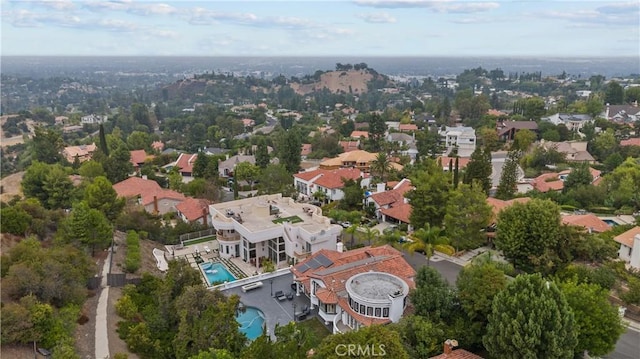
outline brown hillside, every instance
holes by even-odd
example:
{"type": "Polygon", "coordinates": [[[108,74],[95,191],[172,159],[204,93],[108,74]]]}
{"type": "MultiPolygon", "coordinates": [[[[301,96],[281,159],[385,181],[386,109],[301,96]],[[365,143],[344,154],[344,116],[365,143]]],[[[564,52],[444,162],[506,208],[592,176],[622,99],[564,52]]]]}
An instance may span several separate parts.
{"type": "Polygon", "coordinates": [[[291,83],[290,85],[295,92],[300,95],[304,95],[327,88],[332,93],[351,93],[355,94],[366,93],[368,90],[368,83],[375,77],[366,70],[350,70],[348,71],[333,71],[322,74],[319,81],[311,84],[307,84],[291,83]]]}

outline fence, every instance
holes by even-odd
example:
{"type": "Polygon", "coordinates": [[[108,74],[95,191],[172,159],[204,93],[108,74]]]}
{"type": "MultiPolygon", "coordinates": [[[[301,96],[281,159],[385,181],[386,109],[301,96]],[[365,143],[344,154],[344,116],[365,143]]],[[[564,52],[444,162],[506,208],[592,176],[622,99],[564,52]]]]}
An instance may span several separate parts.
{"type": "Polygon", "coordinates": [[[183,234],[179,236],[180,242],[184,244],[184,245],[188,245],[189,240],[194,240],[209,236],[211,236],[215,234],[215,228],[209,228],[209,229],[183,234]]]}
{"type": "Polygon", "coordinates": [[[123,273],[120,273],[116,274],[107,274],[107,285],[109,286],[118,287],[122,287],[126,285],[127,284],[139,284],[141,280],[142,279],[138,277],[128,278],[127,279],[126,274],[123,273]]]}
{"type": "Polygon", "coordinates": [[[89,278],[87,285],[87,288],[91,290],[94,290],[100,287],[102,279],[101,275],[96,277],[93,277],[89,278]]]}
{"type": "Polygon", "coordinates": [[[234,281],[225,283],[207,288],[211,290],[215,289],[219,289],[221,291],[228,289],[234,288],[250,283],[263,280],[281,276],[287,274],[292,275],[289,267],[285,268],[279,269],[273,272],[265,273],[260,274],[255,276],[252,276],[234,281]]]}

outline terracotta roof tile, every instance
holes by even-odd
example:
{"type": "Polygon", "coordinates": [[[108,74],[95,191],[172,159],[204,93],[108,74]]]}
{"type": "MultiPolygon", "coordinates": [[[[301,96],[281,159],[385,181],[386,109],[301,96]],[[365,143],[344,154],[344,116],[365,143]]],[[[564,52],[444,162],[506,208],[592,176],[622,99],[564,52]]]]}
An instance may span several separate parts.
{"type": "Polygon", "coordinates": [[[312,145],[310,144],[302,144],[301,152],[301,156],[305,156],[309,155],[312,151],[312,145]]]}
{"type": "Polygon", "coordinates": [[[322,303],[329,304],[337,304],[338,302],[338,295],[332,290],[324,288],[321,288],[316,290],[316,296],[322,303]]]}
{"type": "Polygon", "coordinates": [[[192,173],[193,171],[193,165],[195,162],[197,158],[198,154],[195,154],[181,153],[176,162],[176,167],[178,167],[180,172],[183,173],[192,173]]]}
{"type": "MultiPolygon", "coordinates": [[[[455,168],[455,157],[452,157],[442,156],[437,158],[439,159],[437,160],[441,161],[442,167],[448,169],[450,159],[453,167],[455,168]]],[[[470,161],[470,158],[464,157],[458,157],[458,169],[462,169],[466,168],[470,161]]]]}
{"type": "Polygon", "coordinates": [[[532,198],[526,197],[516,198],[506,201],[491,197],[487,197],[487,204],[492,207],[493,219],[495,221],[499,212],[508,207],[509,207],[515,203],[525,203],[529,202],[532,198]]]}
{"type": "Polygon", "coordinates": [[[159,199],[165,199],[184,200],[187,198],[182,194],[175,191],[161,188],[158,183],[152,180],[147,180],[137,177],[131,177],[123,181],[114,184],[113,187],[119,197],[140,197],[143,206],[153,203],[155,197],[159,199]]]}
{"type": "Polygon", "coordinates": [[[417,131],[418,129],[417,125],[413,124],[400,124],[398,128],[401,131],[417,131]]]}
{"type": "Polygon", "coordinates": [[[177,205],[176,204],[176,209],[180,212],[186,217],[189,222],[192,222],[198,220],[204,216],[209,213],[209,207],[210,201],[203,199],[198,199],[189,197],[177,205]]]}
{"type": "Polygon", "coordinates": [[[475,354],[467,351],[463,349],[456,349],[451,351],[451,353],[447,354],[442,354],[432,357],[428,358],[431,359],[483,359],[482,357],[475,354]]]}
{"type": "Polygon", "coordinates": [[[404,194],[413,188],[410,181],[407,179],[403,179],[403,181],[396,184],[398,187],[388,191],[382,192],[373,193],[370,197],[373,201],[380,206],[384,206],[398,202],[404,202],[404,194]]]}
{"type": "Polygon", "coordinates": [[[161,151],[164,149],[164,143],[160,141],[154,141],[151,145],[151,146],[154,150],[161,151]]]}
{"type": "Polygon", "coordinates": [[[409,218],[412,210],[411,205],[407,203],[402,202],[389,208],[384,208],[379,211],[385,215],[394,218],[405,223],[411,223],[409,218]]]}
{"type": "Polygon", "coordinates": [[[558,191],[562,190],[564,186],[564,182],[558,178],[558,173],[546,173],[537,177],[533,180],[532,185],[535,189],[541,192],[558,191]]]}
{"type": "Polygon", "coordinates": [[[353,168],[342,168],[335,170],[331,171],[327,171],[320,177],[314,181],[315,184],[322,187],[330,189],[335,189],[344,187],[343,179],[350,179],[355,180],[360,179],[362,174],[360,170],[353,168]]]}
{"type": "Polygon", "coordinates": [[[593,232],[600,233],[610,230],[611,228],[608,224],[590,212],[589,214],[579,215],[568,215],[562,216],[562,223],[575,226],[582,227],[593,232]]]}
{"type": "Polygon", "coordinates": [[[359,139],[360,137],[369,138],[369,134],[368,131],[353,131],[350,136],[352,138],[359,139]]]}
{"type": "Polygon", "coordinates": [[[154,157],[153,155],[147,155],[145,151],[146,150],[133,150],[135,151],[130,151],[130,158],[131,156],[130,162],[136,167],[142,164],[148,159],[150,159],[154,157]]]}
{"type": "Polygon", "coordinates": [[[628,247],[633,248],[634,238],[636,236],[640,236],[640,226],[637,226],[615,237],[614,238],[615,241],[624,245],[628,247]]]}
{"type": "Polygon", "coordinates": [[[631,138],[629,139],[620,141],[620,146],[640,146],[640,138],[631,138]]]}
{"type": "Polygon", "coordinates": [[[339,143],[342,148],[343,148],[343,152],[348,152],[358,150],[359,141],[340,141],[339,143]]]}

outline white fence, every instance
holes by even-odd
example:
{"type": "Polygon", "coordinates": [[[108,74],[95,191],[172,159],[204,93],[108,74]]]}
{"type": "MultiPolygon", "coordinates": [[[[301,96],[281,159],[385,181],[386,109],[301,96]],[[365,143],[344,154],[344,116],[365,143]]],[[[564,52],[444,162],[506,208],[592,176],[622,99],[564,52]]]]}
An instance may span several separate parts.
{"type": "Polygon", "coordinates": [[[293,276],[289,268],[282,268],[284,269],[279,269],[273,272],[259,274],[254,276],[249,277],[230,282],[225,283],[214,286],[207,288],[212,290],[217,289],[221,291],[237,287],[254,282],[268,279],[277,277],[288,274],[293,276]]]}
{"type": "Polygon", "coordinates": [[[215,234],[215,228],[209,228],[211,229],[202,230],[197,232],[193,232],[185,234],[180,235],[180,240],[183,244],[184,245],[188,245],[190,240],[196,240],[205,237],[211,236],[215,234]]]}

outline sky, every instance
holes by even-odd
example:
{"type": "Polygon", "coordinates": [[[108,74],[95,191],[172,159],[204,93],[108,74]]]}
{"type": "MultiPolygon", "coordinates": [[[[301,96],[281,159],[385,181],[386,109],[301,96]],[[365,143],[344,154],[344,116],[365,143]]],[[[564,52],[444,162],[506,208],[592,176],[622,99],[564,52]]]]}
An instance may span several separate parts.
{"type": "Polygon", "coordinates": [[[1,55],[94,56],[404,56],[533,56],[564,57],[640,57],[640,0],[624,2],[579,0],[554,1],[542,0],[516,1],[391,0],[275,1],[170,1],[164,2],[129,0],[110,1],[36,0],[0,0],[1,55]]]}

